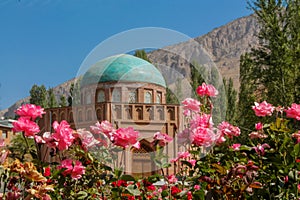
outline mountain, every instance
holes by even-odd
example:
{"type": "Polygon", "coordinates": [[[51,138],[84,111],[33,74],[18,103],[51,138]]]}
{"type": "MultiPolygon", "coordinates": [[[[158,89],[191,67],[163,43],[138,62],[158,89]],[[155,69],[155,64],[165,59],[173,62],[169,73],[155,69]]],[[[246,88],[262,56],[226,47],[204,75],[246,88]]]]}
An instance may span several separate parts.
{"type": "Polygon", "coordinates": [[[258,45],[258,40],[256,36],[259,32],[257,21],[254,15],[240,18],[218,28],[217,28],[206,34],[185,42],[163,48],[164,49],[153,51],[148,54],[149,59],[154,65],[157,63],[162,66],[168,66],[185,76],[190,74],[190,64],[191,58],[195,55],[201,55],[198,47],[202,47],[210,58],[216,65],[219,71],[223,77],[227,78],[231,77],[233,80],[235,89],[239,90],[239,66],[240,56],[254,47],[258,45]],[[172,53],[176,51],[176,54],[172,53]]]}
{"type": "MultiPolygon", "coordinates": [[[[207,54],[211,60],[215,63],[219,71],[223,77],[227,78],[231,77],[234,83],[234,87],[238,90],[239,86],[239,61],[241,55],[257,45],[258,45],[258,40],[256,36],[259,30],[257,21],[254,15],[240,18],[213,30],[205,35],[200,36],[188,41],[173,45],[157,50],[148,53],[149,60],[155,65],[162,70],[166,66],[170,67],[174,72],[182,75],[188,77],[190,73],[190,63],[192,58],[196,55],[207,54]],[[206,51],[199,50],[199,45],[206,51]]],[[[23,103],[29,101],[28,97],[17,102],[9,108],[4,110],[0,111],[0,116],[9,117],[13,117],[15,112],[12,112],[23,103]]],[[[54,87],[54,92],[57,97],[61,95],[68,95],[69,88],[74,79],[54,87]]],[[[168,76],[173,77],[172,72],[168,76]]]]}
{"type": "MultiPolygon", "coordinates": [[[[15,114],[14,111],[18,108],[23,104],[25,103],[29,103],[30,97],[26,97],[18,101],[8,108],[0,111],[0,117],[10,118],[14,118],[15,114]]],[[[74,82],[75,78],[72,79],[61,84],[53,88],[53,90],[57,100],[59,101],[60,96],[63,95],[67,97],[69,96],[69,89],[72,83],[74,82]]]]}

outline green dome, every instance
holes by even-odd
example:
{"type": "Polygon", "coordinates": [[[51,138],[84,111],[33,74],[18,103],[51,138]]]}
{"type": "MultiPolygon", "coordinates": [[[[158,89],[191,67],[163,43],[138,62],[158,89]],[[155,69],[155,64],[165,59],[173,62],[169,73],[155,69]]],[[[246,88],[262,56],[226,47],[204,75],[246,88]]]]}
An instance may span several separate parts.
{"type": "Polygon", "coordinates": [[[162,75],[156,67],[150,63],[144,60],[137,57],[126,54],[122,54],[120,55],[112,56],[104,59],[98,62],[94,65],[85,73],[81,82],[81,86],[98,83],[111,82],[140,82],[153,83],[161,86],[166,87],[165,81],[162,75]]]}

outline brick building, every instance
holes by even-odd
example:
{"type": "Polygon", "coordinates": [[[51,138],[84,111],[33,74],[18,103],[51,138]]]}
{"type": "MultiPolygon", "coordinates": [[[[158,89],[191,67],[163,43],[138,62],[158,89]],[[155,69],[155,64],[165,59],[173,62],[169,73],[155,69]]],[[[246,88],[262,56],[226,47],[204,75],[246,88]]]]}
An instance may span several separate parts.
{"type": "Polygon", "coordinates": [[[4,139],[5,144],[8,145],[9,145],[11,140],[12,140],[16,133],[14,133],[12,129],[13,129],[13,127],[12,122],[15,120],[7,119],[1,119],[0,122],[0,135],[1,139],[4,139]]]}
{"type": "MultiPolygon", "coordinates": [[[[46,109],[46,113],[39,123],[42,131],[50,131],[52,122],[66,120],[71,124],[72,128],[89,128],[89,126],[94,125],[97,121],[108,120],[117,128],[130,126],[140,132],[141,136],[140,140],[141,144],[141,149],[132,149],[125,152],[125,156],[117,158],[124,160],[126,173],[147,175],[155,172],[157,169],[151,160],[149,152],[153,152],[154,150],[150,143],[154,133],[160,131],[174,137],[180,126],[182,119],[180,114],[181,110],[180,105],[174,105],[166,104],[166,83],[163,76],[155,66],[145,60],[125,54],[109,57],[96,63],[83,75],[80,84],[80,93],[76,98],[76,102],[81,102],[76,105],[65,107],[46,109]]],[[[171,159],[177,156],[177,146],[175,140],[164,149],[171,159]]]]}

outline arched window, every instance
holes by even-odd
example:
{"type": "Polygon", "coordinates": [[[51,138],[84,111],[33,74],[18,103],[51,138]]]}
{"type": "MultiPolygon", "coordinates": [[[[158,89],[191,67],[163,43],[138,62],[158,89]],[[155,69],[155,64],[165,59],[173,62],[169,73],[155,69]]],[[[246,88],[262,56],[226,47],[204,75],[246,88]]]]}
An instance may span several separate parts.
{"type": "Polygon", "coordinates": [[[98,121],[102,121],[104,117],[103,116],[103,112],[101,108],[99,108],[99,110],[98,108],[96,112],[97,116],[97,119],[98,121]]]}
{"type": "Polygon", "coordinates": [[[143,112],[142,107],[136,107],[136,112],[137,120],[142,120],[143,118],[143,112]]]}
{"type": "Polygon", "coordinates": [[[63,111],[60,115],[60,121],[65,120],[66,120],[65,117],[65,113],[63,111]]]}
{"type": "Polygon", "coordinates": [[[53,113],[52,116],[52,123],[55,121],[57,121],[57,118],[55,113],[53,113]]]}
{"type": "Polygon", "coordinates": [[[77,114],[77,118],[78,122],[82,122],[83,121],[82,112],[80,109],[77,114]]]}
{"type": "Polygon", "coordinates": [[[157,104],[161,104],[162,103],[161,99],[162,101],[162,93],[161,92],[157,92],[156,97],[156,102],[157,104]]]}
{"type": "Polygon", "coordinates": [[[73,112],[70,112],[69,115],[69,122],[72,123],[74,122],[73,116],[73,112]]]}
{"type": "Polygon", "coordinates": [[[168,111],[168,119],[171,120],[175,120],[175,112],[174,108],[169,108],[168,111]]]}
{"type": "Polygon", "coordinates": [[[159,110],[157,111],[159,114],[159,120],[164,120],[164,112],[163,108],[159,108],[161,109],[157,109],[159,110]]]}
{"type": "Polygon", "coordinates": [[[87,93],[86,98],[86,104],[91,104],[91,94],[89,93],[87,93]]]}
{"type": "Polygon", "coordinates": [[[87,110],[86,114],[86,118],[89,122],[90,121],[92,120],[92,111],[91,110],[87,110]]]}
{"type": "Polygon", "coordinates": [[[115,88],[112,92],[112,102],[120,102],[121,100],[121,92],[120,88],[115,88]]]}
{"type": "Polygon", "coordinates": [[[155,166],[155,164],[152,159],[151,161],[151,155],[150,157],[151,152],[154,152],[154,150],[151,144],[147,141],[143,139],[143,140],[140,141],[140,149],[132,148],[133,157],[132,155],[132,163],[133,175],[138,176],[149,176],[157,172],[155,166]]]}
{"type": "Polygon", "coordinates": [[[144,103],[152,103],[152,92],[150,91],[146,91],[144,95],[144,103]]]}
{"type": "Polygon", "coordinates": [[[103,90],[99,90],[97,96],[97,102],[100,103],[105,101],[105,92],[103,90]]]}
{"type": "Polygon", "coordinates": [[[136,103],[137,101],[137,90],[133,89],[135,90],[131,90],[129,91],[128,100],[129,103],[136,103]]]}

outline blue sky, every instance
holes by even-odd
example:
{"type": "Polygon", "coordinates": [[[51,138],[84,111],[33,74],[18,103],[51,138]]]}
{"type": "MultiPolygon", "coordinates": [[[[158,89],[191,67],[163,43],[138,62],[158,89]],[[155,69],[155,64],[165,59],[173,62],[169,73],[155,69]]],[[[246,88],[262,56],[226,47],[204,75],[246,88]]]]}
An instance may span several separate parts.
{"type": "Polygon", "coordinates": [[[71,79],[76,76],[78,69],[85,58],[94,47],[111,36],[134,28],[151,27],[160,27],[175,30],[192,37],[197,37],[240,17],[246,16],[252,13],[247,7],[246,0],[149,0],[91,0],[87,1],[81,0],[0,0],[0,110],[7,108],[16,101],[29,95],[29,91],[33,84],[44,84],[47,88],[52,87],[71,79]]]}

